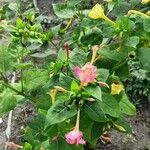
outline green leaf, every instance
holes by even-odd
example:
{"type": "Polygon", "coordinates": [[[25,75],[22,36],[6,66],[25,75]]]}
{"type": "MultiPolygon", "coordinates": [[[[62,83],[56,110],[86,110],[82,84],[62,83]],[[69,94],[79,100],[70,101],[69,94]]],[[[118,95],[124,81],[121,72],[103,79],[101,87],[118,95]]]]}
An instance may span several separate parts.
{"type": "MultiPolygon", "coordinates": [[[[124,62],[126,63],[123,62],[119,67],[117,66],[115,66],[119,68],[115,71],[115,75],[122,79],[122,80],[127,78],[129,74],[129,70],[128,63],[124,62]]],[[[114,68],[115,68],[115,67],[114,66],[114,68]]]]}
{"type": "Polygon", "coordinates": [[[93,29],[93,30],[88,31],[88,33],[82,36],[81,39],[80,38],[82,44],[86,46],[91,45],[100,45],[103,39],[103,37],[100,31],[98,30],[93,29]]]}
{"type": "Polygon", "coordinates": [[[125,93],[124,91],[122,98],[119,103],[120,108],[122,113],[129,115],[136,115],[136,109],[134,105],[130,102],[126,94],[125,93]]]}
{"type": "Polygon", "coordinates": [[[32,150],[32,145],[28,144],[30,143],[25,142],[23,148],[23,150],[32,150]]]}
{"type": "Polygon", "coordinates": [[[32,70],[29,70],[25,72],[24,72],[23,76],[25,89],[28,91],[36,90],[37,89],[42,87],[49,79],[49,75],[47,70],[41,69],[36,69],[32,70]]]}
{"type": "Polygon", "coordinates": [[[97,80],[101,82],[106,82],[107,79],[109,75],[109,70],[107,69],[100,68],[102,69],[98,69],[97,72],[97,80]]]}
{"type": "Polygon", "coordinates": [[[70,89],[70,86],[72,82],[73,78],[65,75],[62,73],[60,73],[59,81],[61,86],[62,86],[66,89],[70,89]]]}
{"type": "Polygon", "coordinates": [[[36,104],[35,102],[36,108],[45,109],[43,110],[48,110],[51,104],[50,97],[47,93],[47,95],[44,93],[43,93],[39,96],[41,97],[36,98],[36,104]]]}
{"type": "Polygon", "coordinates": [[[103,129],[104,125],[105,127],[105,123],[101,122],[101,123],[94,122],[92,126],[91,133],[91,140],[94,145],[98,142],[97,141],[103,133],[104,132],[103,129]]]}
{"type": "Polygon", "coordinates": [[[104,113],[116,118],[118,118],[120,116],[120,112],[119,105],[115,98],[111,95],[106,93],[103,93],[102,96],[102,102],[100,101],[98,102],[100,106],[100,107],[103,111],[104,113]]]}
{"type": "Polygon", "coordinates": [[[79,66],[79,67],[83,66],[86,62],[87,58],[87,53],[86,53],[83,51],[79,51],[79,49],[76,49],[72,52],[75,53],[71,56],[70,60],[70,64],[69,64],[71,69],[74,70],[74,67],[79,66]]]}
{"type": "Polygon", "coordinates": [[[101,88],[98,86],[94,85],[92,86],[87,86],[85,89],[86,92],[88,92],[88,94],[100,101],[102,101],[102,97],[101,88]]]}
{"type": "MultiPolygon", "coordinates": [[[[116,49],[113,49],[108,46],[101,48],[100,52],[99,50],[100,57],[101,55],[103,59],[106,58],[110,59],[111,60],[118,61],[122,61],[123,60],[128,56],[127,51],[122,50],[122,51],[117,52],[116,49]]],[[[108,61],[107,59],[107,63],[108,65],[108,61]]],[[[111,64],[111,61],[110,62],[111,64]]]]}
{"type": "Polygon", "coordinates": [[[74,93],[78,93],[80,91],[80,87],[76,81],[74,79],[71,84],[71,91],[76,92],[74,93]]]}
{"type": "Polygon", "coordinates": [[[131,36],[133,37],[128,37],[125,42],[125,44],[124,42],[125,46],[136,48],[136,47],[139,43],[139,37],[137,36],[131,36]]]}
{"type": "Polygon", "coordinates": [[[16,107],[17,102],[15,96],[14,98],[13,94],[6,92],[4,92],[0,94],[0,115],[9,111],[16,107]]]}
{"type": "Polygon", "coordinates": [[[23,29],[25,27],[25,23],[23,22],[24,21],[19,18],[17,18],[16,21],[16,27],[19,29],[23,29]]]}
{"type": "Polygon", "coordinates": [[[0,71],[3,71],[1,72],[9,70],[12,68],[13,60],[9,52],[8,53],[8,49],[7,45],[1,44],[0,47],[0,71]]]}
{"type": "Polygon", "coordinates": [[[64,104],[64,102],[60,101],[56,101],[48,111],[47,115],[46,116],[46,120],[45,127],[47,127],[54,124],[62,122],[69,118],[73,117],[76,113],[76,110],[73,109],[69,110],[68,109],[64,104]]]}
{"type": "MultiPolygon", "coordinates": [[[[129,134],[133,133],[132,132],[132,129],[129,123],[123,118],[120,118],[115,121],[114,122],[115,124],[124,128],[126,133],[129,134]]],[[[114,128],[116,129],[120,131],[120,130],[115,127],[114,128]]]]}
{"type": "Polygon", "coordinates": [[[100,103],[94,102],[89,102],[91,103],[87,103],[83,106],[82,110],[90,119],[95,121],[98,122],[104,122],[108,121],[108,119],[105,115],[105,114],[101,108],[99,104],[100,103]]]}
{"type": "Polygon", "coordinates": [[[53,9],[55,13],[58,17],[66,19],[67,18],[69,18],[75,15],[76,13],[73,7],[66,7],[68,6],[63,3],[58,3],[60,4],[53,4],[53,9]]]}
{"type": "Polygon", "coordinates": [[[139,49],[138,50],[138,57],[140,61],[144,67],[147,71],[150,71],[150,58],[149,60],[150,52],[150,48],[141,48],[139,49]]]}
{"type": "Polygon", "coordinates": [[[73,7],[80,3],[82,0],[67,0],[67,6],[72,7],[73,7]]]}
{"type": "Polygon", "coordinates": [[[143,23],[144,31],[146,32],[150,32],[150,19],[148,18],[143,18],[143,23]]]}
{"type": "Polygon", "coordinates": [[[113,15],[114,15],[118,17],[119,17],[123,16],[127,14],[129,9],[130,9],[130,4],[124,1],[118,1],[115,6],[114,6],[112,11],[113,15]]]}

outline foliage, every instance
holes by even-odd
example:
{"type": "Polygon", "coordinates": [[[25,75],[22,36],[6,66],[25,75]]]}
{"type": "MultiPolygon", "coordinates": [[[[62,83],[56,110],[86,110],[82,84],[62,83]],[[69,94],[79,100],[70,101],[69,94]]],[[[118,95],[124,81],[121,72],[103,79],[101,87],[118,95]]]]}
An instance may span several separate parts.
{"type": "MultiPolygon", "coordinates": [[[[99,137],[112,128],[122,132],[132,133],[132,129],[125,119],[125,115],[136,115],[136,108],[129,100],[125,92],[122,81],[128,77],[129,75],[136,78],[136,86],[141,85],[141,81],[149,83],[149,68],[150,62],[148,57],[150,52],[150,33],[149,26],[150,18],[147,11],[149,7],[149,4],[143,5],[138,1],[130,0],[130,3],[120,0],[105,1],[102,5],[96,4],[92,9],[88,10],[83,6],[85,0],[68,0],[63,3],[53,4],[53,9],[56,16],[46,17],[42,16],[32,8],[25,11],[22,7],[24,3],[12,3],[4,5],[0,11],[2,21],[0,23],[0,33],[7,38],[8,42],[4,45],[0,46],[0,115],[12,109],[25,100],[29,100],[35,105],[38,116],[33,121],[29,123],[25,130],[25,134],[23,146],[23,150],[62,149],[71,150],[76,149],[76,145],[71,145],[71,139],[65,134],[72,129],[71,134],[80,135],[82,141],[75,139],[72,144],[83,144],[84,140],[95,146],[99,137]],[[11,83],[9,77],[12,72],[18,72],[18,79],[16,83],[11,83]],[[139,64],[130,69],[130,59],[134,54],[139,64]],[[53,27],[54,18],[57,16],[56,24],[53,27]],[[53,41],[60,39],[58,44],[53,41]],[[11,15],[14,15],[11,21],[11,15]],[[80,131],[79,128],[79,121],[80,123],[80,131]]],[[[143,89],[142,93],[149,97],[149,91],[143,89]]],[[[78,149],[83,149],[83,145],[79,145],[78,149]]],[[[147,88],[144,83],[141,87],[147,88]]],[[[128,87],[134,89],[134,87],[128,87]]]]}
{"type": "Polygon", "coordinates": [[[130,75],[125,81],[126,86],[126,90],[128,94],[131,98],[132,99],[133,99],[136,104],[142,103],[143,99],[144,98],[148,100],[149,102],[150,98],[150,94],[149,96],[150,90],[150,84],[149,86],[150,80],[149,72],[144,69],[143,69],[142,65],[139,61],[131,60],[130,62],[129,60],[130,70],[130,75]]]}

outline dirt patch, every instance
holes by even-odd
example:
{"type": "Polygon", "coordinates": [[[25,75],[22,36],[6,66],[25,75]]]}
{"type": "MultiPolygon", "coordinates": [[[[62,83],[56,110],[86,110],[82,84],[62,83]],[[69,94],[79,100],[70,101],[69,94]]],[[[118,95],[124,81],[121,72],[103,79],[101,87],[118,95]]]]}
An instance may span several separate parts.
{"type": "MultiPolygon", "coordinates": [[[[8,140],[18,144],[22,143],[24,135],[24,130],[26,126],[28,121],[32,120],[35,116],[35,113],[33,105],[30,103],[26,103],[23,105],[19,106],[13,110],[12,120],[11,127],[11,133],[10,140],[8,140]]],[[[4,142],[8,141],[7,140],[5,130],[6,132],[8,118],[8,114],[7,114],[2,117],[3,122],[0,125],[0,150],[4,150],[4,142]]]]}

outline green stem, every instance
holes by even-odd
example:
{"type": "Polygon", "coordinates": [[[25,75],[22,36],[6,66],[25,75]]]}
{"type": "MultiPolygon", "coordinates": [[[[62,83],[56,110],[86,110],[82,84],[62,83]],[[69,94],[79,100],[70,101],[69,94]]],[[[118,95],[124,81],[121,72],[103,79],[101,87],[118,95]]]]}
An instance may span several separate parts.
{"type": "Polygon", "coordinates": [[[10,85],[11,84],[6,83],[2,83],[2,85],[12,90],[18,94],[19,95],[21,95],[25,97],[25,98],[30,100],[32,101],[34,100],[30,98],[32,97],[30,97],[24,93],[20,91],[19,91],[10,85]]]}
{"type": "Polygon", "coordinates": [[[24,91],[24,90],[23,77],[23,70],[21,70],[21,76],[20,74],[21,82],[21,93],[25,92],[24,91]]]}
{"type": "Polygon", "coordinates": [[[106,15],[103,19],[109,23],[113,25],[115,25],[115,22],[110,19],[109,19],[106,15]]]}

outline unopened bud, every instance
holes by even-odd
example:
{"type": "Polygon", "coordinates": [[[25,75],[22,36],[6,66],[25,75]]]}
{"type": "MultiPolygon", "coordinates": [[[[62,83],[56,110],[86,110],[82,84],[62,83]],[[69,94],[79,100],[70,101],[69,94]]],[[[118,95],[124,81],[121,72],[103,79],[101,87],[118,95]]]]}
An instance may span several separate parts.
{"type": "Polygon", "coordinates": [[[67,92],[67,90],[62,87],[58,86],[54,86],[55,89],[60,92],[67,92]]]}

